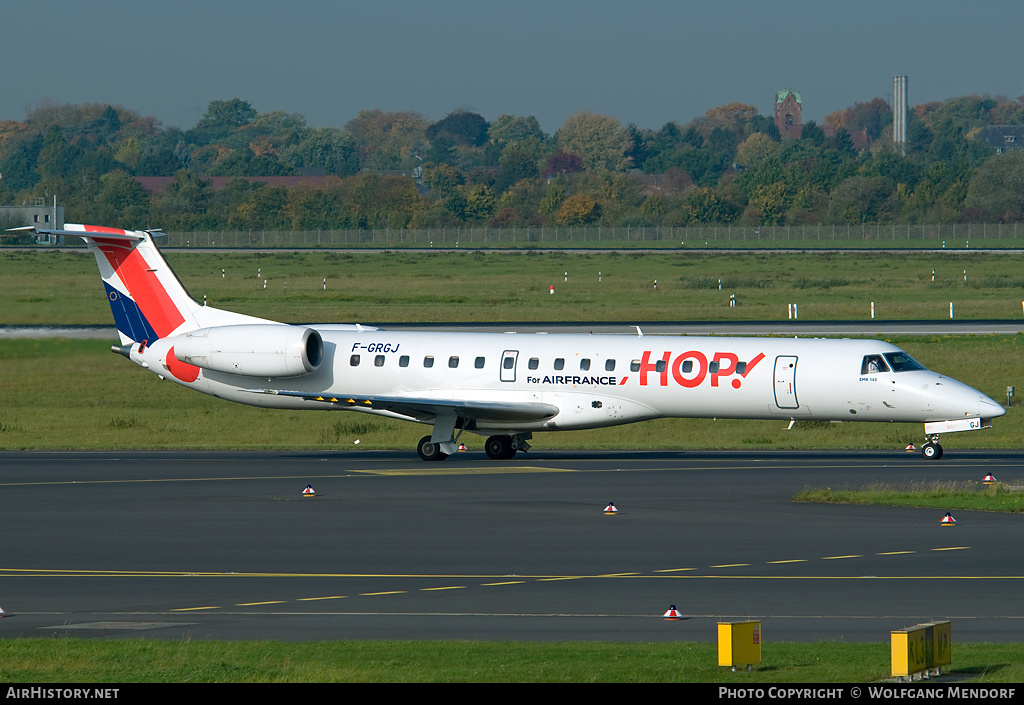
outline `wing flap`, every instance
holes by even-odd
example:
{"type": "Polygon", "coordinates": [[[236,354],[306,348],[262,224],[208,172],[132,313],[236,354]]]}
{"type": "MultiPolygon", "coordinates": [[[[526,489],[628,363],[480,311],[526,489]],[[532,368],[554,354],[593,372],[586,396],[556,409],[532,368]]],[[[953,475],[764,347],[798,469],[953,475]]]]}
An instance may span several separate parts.
{"type": "Polygon", "coordinates": [[[439,416],[455,416],[476,421],[486,420],[490,421],[515,422],[542,421],[553,417],[559,413],[558,407],[538,402],[497,402],[385,396],[356,396],[334,395],[296,391],[288,391],[251,388],[248,392],[292,397],[318,402],[326,402],[346,408],[356,408],[388,411],[421,420],[439,416]]]}

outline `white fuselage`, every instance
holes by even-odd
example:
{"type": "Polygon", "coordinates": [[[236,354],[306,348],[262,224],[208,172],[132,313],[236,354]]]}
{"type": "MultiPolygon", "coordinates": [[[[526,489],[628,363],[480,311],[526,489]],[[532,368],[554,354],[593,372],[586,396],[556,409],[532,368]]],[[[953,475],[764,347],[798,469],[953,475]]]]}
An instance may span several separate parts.
{"type": "MultiPolygon", "coordinates": [[[[203,369],[193,382],[180,382],[205,393],[247,404],[278,408],[337,408],[330,403],[271,393],[277,391],[317,393],[323,395],[410,397],[420,399],[542,403],[559,409],[552,418],[528,422],[479,421],[471,430],[483,432],[520,432],[594,428],[663,417],[927,422],[992,417],[1006,412],[993,400],[964,384],[926,369],[861,373],[865,356],[901,352],[897,347],[880,341],[827,339],[517,334],[357,331],[313,326],[323,338],[323,361],[313,373],[287,378],[248,377],[203,369]]],[[[167,351],[175,344],[172,336],[131,357],[165,375],[167,351]]],[[[367,412],[395,415],[370,408],[352,407],[367,412]]]]}

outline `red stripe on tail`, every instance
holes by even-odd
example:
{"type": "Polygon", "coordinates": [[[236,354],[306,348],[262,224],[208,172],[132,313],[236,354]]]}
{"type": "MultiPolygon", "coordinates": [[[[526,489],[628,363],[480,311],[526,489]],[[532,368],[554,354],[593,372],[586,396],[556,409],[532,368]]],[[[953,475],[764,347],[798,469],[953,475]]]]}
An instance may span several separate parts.
{"type": "MultiPolygon", "coordinates": [[[[141,254],[134,248],[126,250],[122,242],[93,238],[128,290],[129,295],[139,307],[143,315],[160,338],[166,337],[183,323],[185,319],[141,254]]],[[[90,232],[103,231],[113,233],[123,233],[124,231],[107,228],[96,228],[90,232]]]]}

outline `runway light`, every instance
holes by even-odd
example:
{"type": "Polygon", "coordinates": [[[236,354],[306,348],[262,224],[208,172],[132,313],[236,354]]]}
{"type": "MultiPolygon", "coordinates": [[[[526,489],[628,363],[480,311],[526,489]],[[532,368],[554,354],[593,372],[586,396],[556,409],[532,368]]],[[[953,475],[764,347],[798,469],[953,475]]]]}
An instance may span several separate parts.
{"type": "Polygon", "coordinates": [[[956,519],[952,517],[951,513],[947,512],[940,522],[940,526],[956,526],[956,519]]]}
{"type": "Polygon", "coordinates": [[[675,605],[673,603],[663,616],[665,620],[674,621],[681,620],[682,618],[681,614],[677,610],[675,605]]]}
{"type": "Polygon", "coordinates": [[[312,485],[307,485],[302,494],[304,498],[305,497],[315,497],[315,492],[311,486],[312,485]]]}
{"type": "Polygon", "coordinates": [[[609,502],[609,504],[605,507],[604,511],[605,515],[615,515],[618,511],[613,502],[609,502]]]}

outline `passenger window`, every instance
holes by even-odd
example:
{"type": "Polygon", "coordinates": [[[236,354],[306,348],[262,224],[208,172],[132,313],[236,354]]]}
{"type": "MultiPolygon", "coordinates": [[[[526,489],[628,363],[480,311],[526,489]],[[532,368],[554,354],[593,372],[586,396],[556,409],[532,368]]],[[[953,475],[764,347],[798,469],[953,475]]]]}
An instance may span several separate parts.
{"type": "Polygon", "coordinates": [[[459,356],[450,356],[448,364],[449,368],[457,368],[459,363],[459,356]]]}
{"type": "Polygon", "coordinates": [[[539,365],[539,358],[530,358],[528,363],[528,367],[530,370],[534,370],[538,369],[539,365]]]}
{"type": "Polygon", "coordinates": [[[590,370],[591,360],[587,358],[583,358],[580,362],[580,370],[585,371],[590,370]]]}
{"type": "Polygon", "coordinates": [[[559,371],[564,369],[564,358],[556,358],[554,362],[554,369],[559,371]]]}
{"type": "Polygon", "coordinates": [[[399,360],[399,367],[408,367],[410,360],[409,355],[402,355],[399,360]]]}
{"type": "Polygon", "coordinates": [[[736,364],[735,373],[741,375],[745,375],[746,371],[746,367],[747,363],[745,362],[737,362],[736,364]]]}
{"type": "Polygon", "coordinates": [[[350,356],[350,366],[354,367],[359,365],[360,361],[360,357],[357,353],[350,356]]]}
{"type": "Polygon", "coordinates": [[[615,359],[607,359],[605,365],[605,370],[610,372],[614,371],[616,363],[615,359]]]}
{"type": "Polygon", "coordinates": [[[475,357],[475,369],[483,369],[485,362],[485,357],[475,357]]]}
{"type": "Polygon", "coordinates": [[[504,358],[502,364],[503,368],[507,370],[513,368],[515,363],[515,357],[509,356],[504,358]]]}
{"type": "Polygon", "coordinates": [[[681,368],[682,372],[687,374],[692,372],[693,368],[693,359],[687,359],[682,363],[681,368]]]}
{"type": "Polygon", "coordinates": [[[423,363],[424,368],[432,368],[434,364],[434,356],[425,356],[423,363]]]}
{"type": "Polygon", "coordinates": [[[874,354],[876,355],[866,355],[863,359],[861,373],[863,375],[879,373],[890,371],[889,370],[888,366],[881,355],[874,354]]]}
{"type": "Polygon", "coordinates": [[[385,360],[385,355],[376,355],[374,363],[376,367],[383,367],[385,360]]]}
{"type": "Polygon", "coordinates": [[[660,373],[665,371],[667,364],[665,360],[657,361],[655,366],[656,372],[660,373]]]}
{"type": "Polygon", "coordinates": [[[632,360],[630,364],[630,370],[633,372],[638,372],[640,369],[641,360],[632,360]]]}

